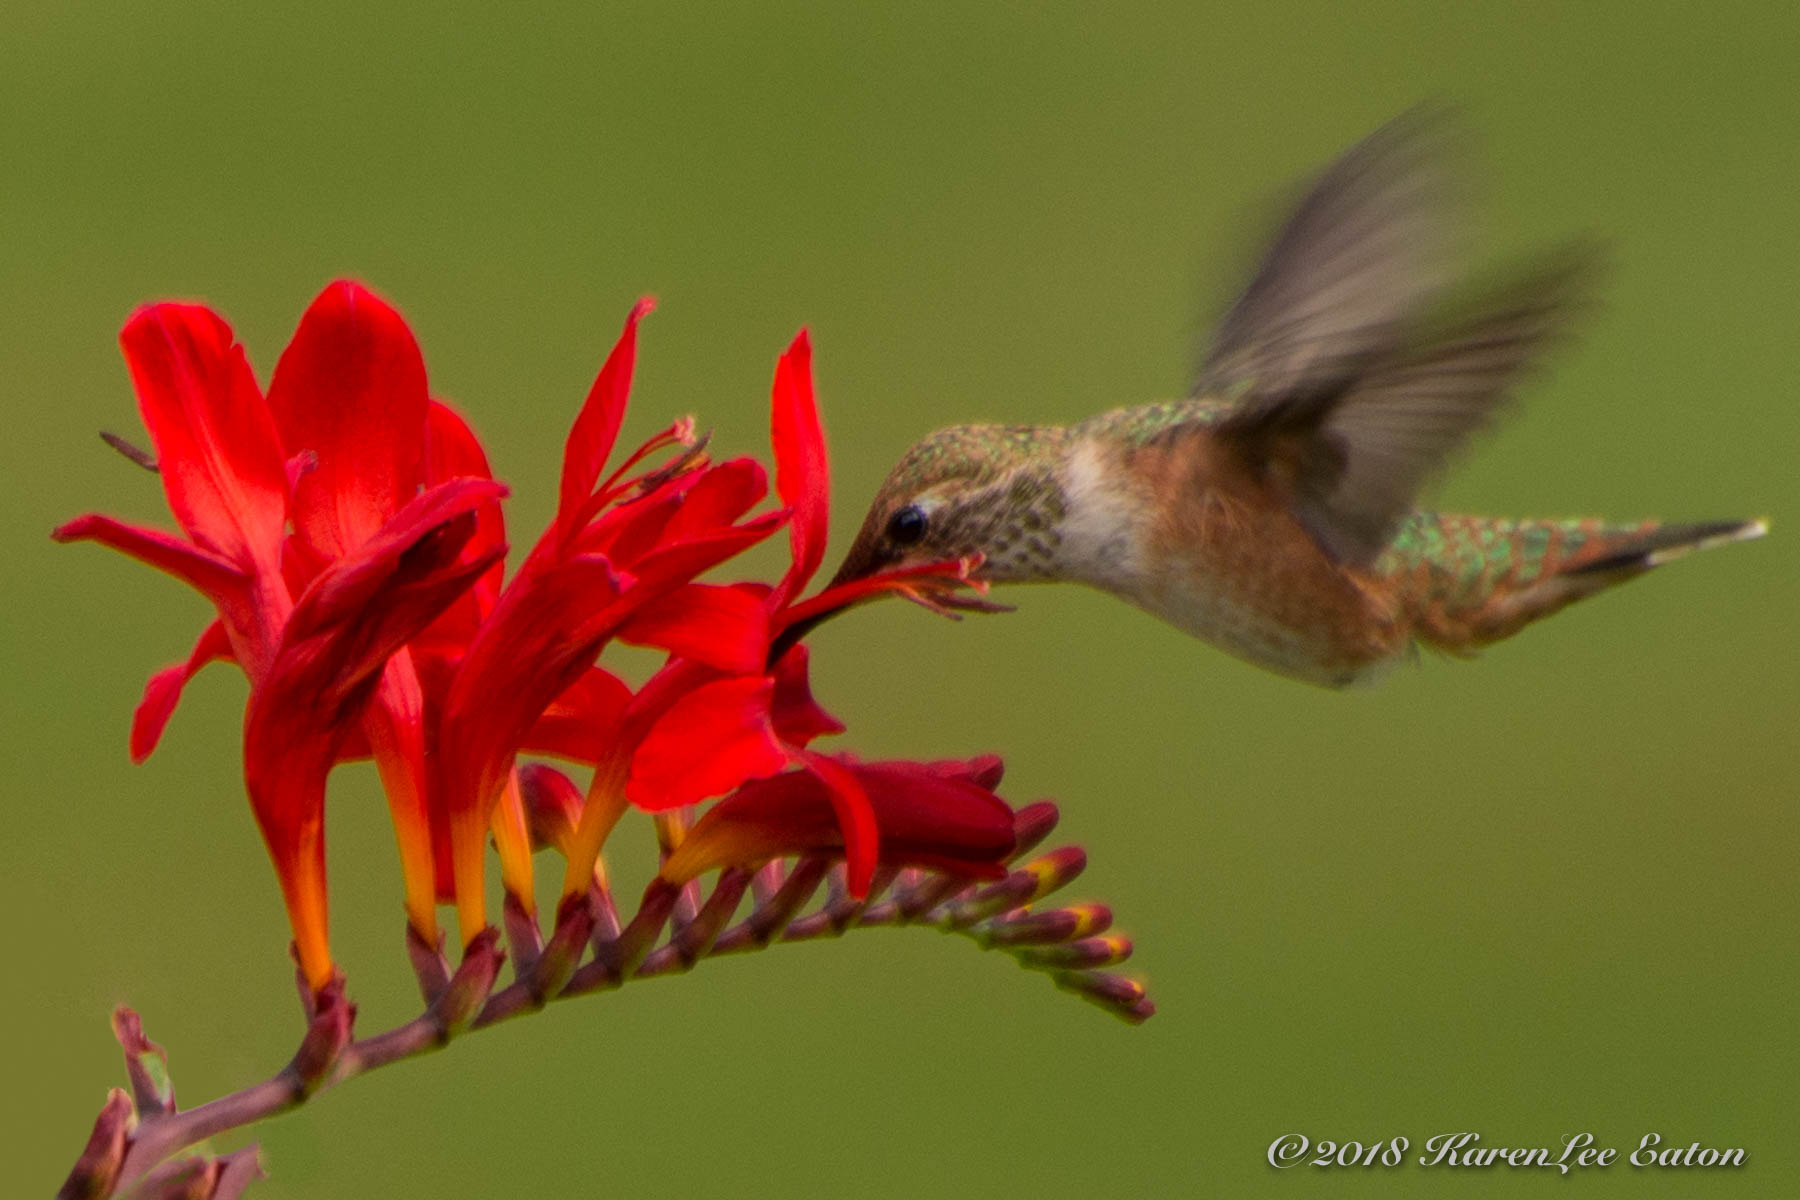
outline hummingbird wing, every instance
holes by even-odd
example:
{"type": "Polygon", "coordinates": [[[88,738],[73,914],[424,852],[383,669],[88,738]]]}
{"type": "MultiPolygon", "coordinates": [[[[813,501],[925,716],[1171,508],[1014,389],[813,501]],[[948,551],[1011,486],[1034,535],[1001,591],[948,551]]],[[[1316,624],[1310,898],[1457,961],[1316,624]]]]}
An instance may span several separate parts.
{"type": "Polygon", "coordinates": [[[1196,397],[1237,395],[1249,384],[1259,396],[1315,391],[1399,343],[1406,323],[1455,276],[1454,245],[1464,206],[1452,149],[1463,139],[1448,113],[1423,107],[1400,116],[1345,152],[1313,182],[1270,244],[1254,277],[1220,322],[1191,394],[1196,397]]]}
{"type": "Polygon", "coordinates": [[[1328,554],[1349,565],[1366,566],[1386,547],[1398,523],[1413,509],[1423,484],[1472,433],[1487,423],[1548,344],[1557,338],[1586,295],[1594,256],[1572,246],[1385,358],[1335,386],[1278,396],[1260,396],[1239,406],[1216,427],[1221,440],[1284,492],[1291,512],[1328,554]]]}
{"type": "Polygon", "coordinates": [[[1415,112],[1392,122],[1346,153],[1315,184],[1276,240],[1253,282],[1225,318],[1195,389],[1196,396],[1235,396],[1235,406],[1211,431],[1256,476],[1276,487],[1299,522],[1337,561],[1364,567],[1381,552],[1427,479],[1469,435],[1486,423],[1577,303],[1592,255],[1568,249],[1450,316],[1428,323],[1421,318],[1452,276],[1450,178],[1445,150],[1449,133],[1439,113],[1415,112]]]}

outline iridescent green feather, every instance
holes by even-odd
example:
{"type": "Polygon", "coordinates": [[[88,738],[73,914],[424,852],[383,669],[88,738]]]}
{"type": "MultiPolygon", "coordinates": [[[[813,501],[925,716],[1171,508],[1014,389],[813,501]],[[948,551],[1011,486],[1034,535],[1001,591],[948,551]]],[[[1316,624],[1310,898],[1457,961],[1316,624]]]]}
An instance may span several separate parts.
{"type": "Polygon", "coordinates": [[[1546,575],[1580,565],[1599,547],[1624,544],[1647,533],[1649,525],[1607,525],[1594,519],[1524,520],[1414,512],[1402,521],[1389,545],[1373,566],[1377,575],[1410,574],[1425,566],[1436,579],[1438,598],[1452,606],[1482,603],[1496,586],[1526,588],[1546,575]]]}

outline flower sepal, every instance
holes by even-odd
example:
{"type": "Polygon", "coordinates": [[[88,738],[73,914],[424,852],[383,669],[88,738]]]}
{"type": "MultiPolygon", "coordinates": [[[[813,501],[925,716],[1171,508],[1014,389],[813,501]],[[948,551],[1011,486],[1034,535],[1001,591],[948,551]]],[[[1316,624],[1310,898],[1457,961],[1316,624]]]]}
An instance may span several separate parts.
{"type": "Polygon", "coordinates": [[[557,995],[573,975],[585,951],[596,924],[595,906],[589,893],[564,897],[558,905],[554,929],[538,960],[528,972],[521,968],[521,975],[526,981],[535,1003],[542,1004],[557,995]]]}
{"type": "Polygon", "coordinates": [[[284,1073],[299,1098],[308,1097],[328,1083],[344,1051],[352,1042],[356,1006],[347,1000],[343,975],[334,971],[325,984],[316,988],[309,985],[303,973],[300,984],[303,1001],[307,1016],[307,1029],[299,1047],[284,1073]]]}
{"type": "Polygon", "coordinates": [[[140,1016],[127,1006],[121,1005],[114,1009],[112,1021],[113,1032],[124,1053],[136,1112],[145,1117],[165,1115],[176,1111],[174,1087],[169,1072],[166,1051],[144,1035],[140,1016]]]}
{"type": "Polygon", "coordinates": [[[130,1200],[235,1200],[249,1184],[262,1176],[257,1147],[251,1146],[227,1155],[212,1159],[192,1156],[165,1162],[147,1174],[129,1191],[130,1200]]]}
{"type": "Polygon", "coordinates": [[[476,1017],[492,991],[505,957],[499,943],[499,931],[490,926],[481,930],[465,949],[463,957],[448,985],[431,1008],[430,1013],[437,1023],[442,1037],[448,1039],[464,1031],[476,1017]]]}
{"type": "Polygon", "coordinates": [[[409,962],[416,978],[423,1001],[428,1006],[437,1001],[449,983],[450,969],[443,952],[443,936],[440,932],[429,944],[409,920],[406,929],[405,938],[409,962]]]}
{"type": "Polygon", "coordinates": [[[531,975],[544,949],[544,940],[534,913],[530,912],[520,898],[509,890],[504,897],[502,919],[507,947],[512,959],[516,976],[523,978],[531,975]]]}

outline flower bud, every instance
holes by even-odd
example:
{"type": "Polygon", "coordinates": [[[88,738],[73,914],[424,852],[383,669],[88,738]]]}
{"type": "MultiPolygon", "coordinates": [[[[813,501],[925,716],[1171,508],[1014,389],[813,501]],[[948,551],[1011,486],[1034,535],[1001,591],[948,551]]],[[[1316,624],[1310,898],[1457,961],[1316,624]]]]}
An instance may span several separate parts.
{"type": "Polygon", "coordinates": [[[57,1195],[58,1200],[95,1200],[110,1195],[126,1152],[128,1138],[134,1124],[134,1116],[130,1097],[121,1089],[113,1088],[96,1120],[88,1142],[57,1195]]]}
{"type": "Polygon", "coordinates": [[[141,1116],[163,1115],[175,1111],[174,1087],[169,1073],[166,1053],[163,1048],[145,1038],[139,1015],[128,1007],[122,1005],[115,1008],[112,1019],[113,1031],[125,1053],[126,1065],[136,1109],[141,1116]]]}

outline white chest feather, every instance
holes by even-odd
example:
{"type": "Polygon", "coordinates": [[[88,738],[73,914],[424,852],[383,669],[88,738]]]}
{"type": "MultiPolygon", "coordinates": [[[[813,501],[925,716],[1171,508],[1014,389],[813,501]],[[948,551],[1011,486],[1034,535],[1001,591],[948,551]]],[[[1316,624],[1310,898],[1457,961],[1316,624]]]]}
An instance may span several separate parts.
{"type": "Polygon", "coordinates": [[[1109,477],[1101,449],[1092,441],[1082,441],[1071,451],[1061,480],[1066,498],[1064,517],[1057,527],[1059,563],[1064,577],[1128,595],[1136,591],[1145,571],[1142,526],[1146,515],[1129,490],[1121,488],[1109,477]]]}

